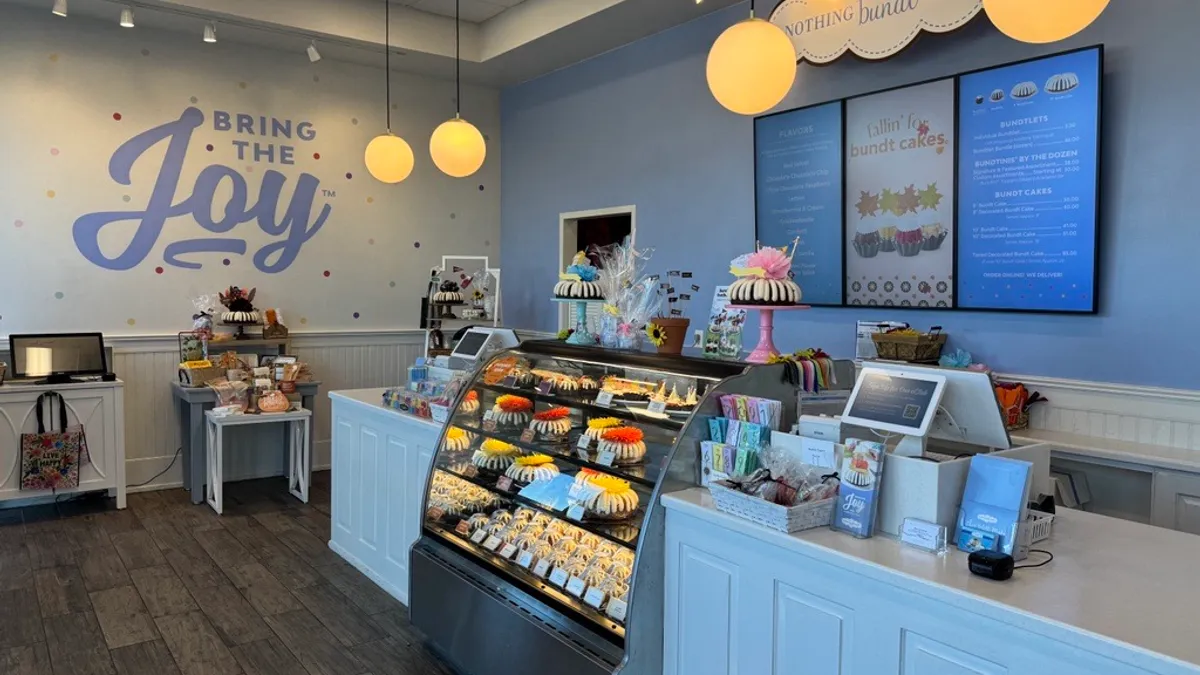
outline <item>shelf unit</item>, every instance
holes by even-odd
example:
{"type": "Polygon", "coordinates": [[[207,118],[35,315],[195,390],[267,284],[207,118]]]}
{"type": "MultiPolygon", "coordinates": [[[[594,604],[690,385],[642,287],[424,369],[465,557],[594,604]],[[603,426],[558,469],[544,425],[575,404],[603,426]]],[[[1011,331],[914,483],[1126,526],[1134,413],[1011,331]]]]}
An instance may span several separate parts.
{"type": "MultiPolygon", "coordinates": [[[[431,353],[433,331],[442,330],[444,338],[448,341],[450,336],[445,335],[444,327],[454,330],[471,325],[488,325],[499,328],[501,315],[500,268],[491,266],[489,256],[455,255],[443,255],[439,267],[433,268],[427,290],[428,301],[426,314],[424,318],[426,331],[424,352],[428,357],[431,353]],[[454,308],[474,308],[474,302],[438,303],[433,302],[433,296],[441,282],[453,274],[472,273],[484,271],[494,279],[493,305],[491,315],[467,319],[453,314],[454,308]],[[457,268],[462,272],[454,272],[457,268]]],[[[445,343],[444,348],[448,350],[453,346],[445,343]]],[[[448,279],[460,283],[459,278],[448,279]]],[[[469,278],[473,274],[466,274],[469,278]]]]}

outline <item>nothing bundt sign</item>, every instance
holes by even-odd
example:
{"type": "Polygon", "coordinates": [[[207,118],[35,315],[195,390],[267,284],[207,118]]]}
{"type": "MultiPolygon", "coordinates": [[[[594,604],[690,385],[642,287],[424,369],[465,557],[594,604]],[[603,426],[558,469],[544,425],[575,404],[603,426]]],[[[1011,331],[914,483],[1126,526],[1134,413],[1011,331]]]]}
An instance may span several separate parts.
{"type": "Polygon", "coordinates": [[[963,26],[981,10],[983,0],[783,0],[771,14],[770,21],[785,31],[795,47],[798,61],[829,63],[849,51],[863,58],[875,60],[890,57],[904,48],[923,31],[938,33],[947,32],[963,26]]]}

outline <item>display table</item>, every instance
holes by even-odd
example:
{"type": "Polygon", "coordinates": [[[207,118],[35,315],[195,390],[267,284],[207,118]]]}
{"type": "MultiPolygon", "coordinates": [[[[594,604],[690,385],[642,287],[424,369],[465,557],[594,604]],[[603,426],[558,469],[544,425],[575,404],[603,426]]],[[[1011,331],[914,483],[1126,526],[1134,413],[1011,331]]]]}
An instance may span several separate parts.
{"type": "Polygon", "coordinates": [[[124,383],[120,380],[57,385],[40,385],[29,383],[11,383],[0,386],[0,475],[0,501],[47,497],[106,489],[111,497],[115,497],[119,510],[126,507],[125,457],[124,383]],[[82,462],[79,473],[80,487],[53,491],[20,491],[20,437],[23,432],[37,432],[35,409],[37,397],[48,391],[55,391],[62,395],[67,409],[68,425],[83,424],[91,461],[82,462]]]}
{"type": "MultiPolygon", "coordinates": [[[[735,673],[804,673],[814,675],[964,673],[1052,673],[1058,675],[1127,675],[1200,673],[1200,645],[1190,620],[1200,599],[1194,582],[1194,561],[1200,558],[1200,537],[1071,510],[1057,515],[1053,536],[1036,547],[1053,551],[1056,560],[1041,568],[1018,570],[1011,581],[996,583],[968,573],[965,554],[954,550],[942,559],[882,537],[860,540],[823,528],[787,535],[717,512],[706,489],[693,488],[662,497],[667,514],[665,674],[700,675],[735,673]]],[[[1027,563],[1041,561],[1035,553],[1027,563]]]]}
{"type": "Polygon", "coordinates": [[[434,450],[442,430],[442,424],[382,406],[384,388],[330,392],[332,411],[331,548],[406,606],[409,600],[409,549],[419,536],[421,525],[420,511],[434,450]]]}
{"type": "Polygon", "coordinates": [[[284,424],[288,441],[288,492],[308,504],[312,470],[311,433],[312,410],[302,409],[279,413],[246,414],[218,416],[212,411],[206,411],[206,460],[208,469],[206,495],[206,500],[219,516],[223,514],[224,454],[225,449],[224,436],[227,429],[242,426],[284,424]]]}
{"type": "MultiPolygon", "coordinates": [[[[176,382],[171,382],[172,394],[177,406],[179,429],[183,466],[183,484],[190,492],[192,503],[201,505],[205,500],[205,482],[206,470],[204,420],[204,412],[213,408],[217,401],[216,391],[208,387],[185,387],[176,382]]],[[[315,397],[320,387],[320,382],[297,383],[297,393],[301,398],[302,408],[314,410],[315,397]]],[[[286,448],[286,431],[280,430],[281,448],[286,448]]],[[[310,434],[310,453],[312,439],[310,434]]]]}

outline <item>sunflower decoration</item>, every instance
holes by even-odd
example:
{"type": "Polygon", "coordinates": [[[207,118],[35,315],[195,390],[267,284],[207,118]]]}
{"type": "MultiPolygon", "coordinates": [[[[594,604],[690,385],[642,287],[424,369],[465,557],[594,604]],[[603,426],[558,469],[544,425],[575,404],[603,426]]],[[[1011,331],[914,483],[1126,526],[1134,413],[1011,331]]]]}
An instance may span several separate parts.
{"type": "Polygon", "coordinates": [[[473,291],[472,298],[477,302],[482,302],[485,298],[485,294],[482,290],[477,288],[473,291]]]}
{"type": "Polygon", "coordinates": [[[561,329],[556,335],[557,339],[561,341],[565,341],[574,333],[574,329],[561,329]]]}
{"type": "Polygon", "coordinates": [[[645,327],[644,330],[651,343],[657,347],[661,347],[665,344],[667,337],[667,332],[664,328],[653,322],[648,322],[645,327]]]}

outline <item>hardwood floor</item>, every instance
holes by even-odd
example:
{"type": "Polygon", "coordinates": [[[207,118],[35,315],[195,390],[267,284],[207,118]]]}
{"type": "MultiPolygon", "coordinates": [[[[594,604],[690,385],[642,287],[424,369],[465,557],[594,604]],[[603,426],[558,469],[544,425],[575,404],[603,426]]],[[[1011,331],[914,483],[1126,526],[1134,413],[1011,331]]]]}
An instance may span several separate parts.
{"type": "Polygon", "coordinates": [[[126,511],[114,511],[111,500],[99,497],[0,512],[0,673],[8,675],[452,675],[452,671],[424,648],[409,622],[406,608],[329,550],[329,472],[314,473],[310,505],[287,496],[284,478],[226,483],[225,516],[218,516],[206,505],[191,505],[184,490],[132,494],[126,511]]]}

